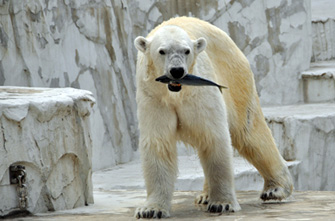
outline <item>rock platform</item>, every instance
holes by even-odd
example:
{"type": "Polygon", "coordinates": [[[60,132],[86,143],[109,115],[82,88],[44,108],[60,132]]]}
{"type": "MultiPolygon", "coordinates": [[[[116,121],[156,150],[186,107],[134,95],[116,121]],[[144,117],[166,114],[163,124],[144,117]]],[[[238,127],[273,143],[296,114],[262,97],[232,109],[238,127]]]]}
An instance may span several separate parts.
{"type": "Polygon", "coordinates": [[[0,197],[0,218],[10,213],[19,212],[23,210],[33,213],[70,209],[88,204],[93,203],[92,170],[92,149],[91,134],[89,124],[89,117],[92,106],[95,102],[91,92],[69,88],[39,88],[17,87],[0,87],[0,197]],[[25,166],[24,178],[20,181],[25,184],[25,188],[19,190],[26,193],[19,198],[18,182],[13,184],[10,169],[14,165],[25,166]],[[24,208],[20,208],[19,199],[26,197],[24,208]]]}

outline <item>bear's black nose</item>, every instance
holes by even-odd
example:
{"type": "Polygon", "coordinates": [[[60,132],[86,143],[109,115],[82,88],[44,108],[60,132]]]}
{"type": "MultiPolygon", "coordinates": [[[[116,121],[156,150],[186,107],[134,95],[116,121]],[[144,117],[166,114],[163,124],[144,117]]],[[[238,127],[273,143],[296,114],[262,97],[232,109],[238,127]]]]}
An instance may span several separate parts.
{"type": "Polygon", "coordinates": [[[184,73],[184,68],[182,67],[174,67],[170,69],[170,73],[174,79],[179,79],[183,77],[184,73]]]}

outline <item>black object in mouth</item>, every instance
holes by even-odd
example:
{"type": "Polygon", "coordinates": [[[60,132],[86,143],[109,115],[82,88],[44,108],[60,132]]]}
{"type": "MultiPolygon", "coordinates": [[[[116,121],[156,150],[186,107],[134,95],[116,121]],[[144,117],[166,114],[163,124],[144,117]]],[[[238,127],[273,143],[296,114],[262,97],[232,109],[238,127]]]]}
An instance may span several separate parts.
{"type": "Polygon", "coordinates": [[[217,84],[209,80],[190,74],[188,74],[183,77],[183,78],[175,80],[171,79],[165,75],[159,76],[161,77],[156,78],[156,81],[166,84],[168,84],[168,89],[173,92],[178,92],[181,90],[181,86],[183,85],[194,86],[217,86],[222,93],[222,89],[227,89],[227,87],[220,85],[217,84]]]}

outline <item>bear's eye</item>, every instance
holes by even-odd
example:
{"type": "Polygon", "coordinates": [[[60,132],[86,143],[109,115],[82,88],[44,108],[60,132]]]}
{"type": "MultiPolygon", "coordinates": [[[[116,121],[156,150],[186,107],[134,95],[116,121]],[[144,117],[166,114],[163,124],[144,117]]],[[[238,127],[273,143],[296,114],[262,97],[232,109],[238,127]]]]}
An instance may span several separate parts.
{"type": "Polygon", "coordinates": [[[165,55],[165,51],[161,49],[160,51],[159,49],[159,54],[164,55],[165,55]]]}
{"type": "Polygon", "coordinates": [[[190,54],[190,50],[188,48],[185,52],[186,55],[190,54]]]}

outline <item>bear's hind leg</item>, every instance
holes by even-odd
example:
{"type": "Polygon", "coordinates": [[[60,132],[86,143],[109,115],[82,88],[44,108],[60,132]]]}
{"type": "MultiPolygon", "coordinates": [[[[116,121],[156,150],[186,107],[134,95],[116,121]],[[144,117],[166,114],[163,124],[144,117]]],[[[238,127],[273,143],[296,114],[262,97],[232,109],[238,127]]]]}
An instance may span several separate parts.
{"type": "Polygon", "coordinates": [[[249,123],[245,125],[245,128],[237,132],[241,135],[237,137],[233,132],[232,135],[233,145],[236,147],[240,154],[256,167],[264,179],[264,187],[260,197],[263,201],[272,200],[281,200],[291,195],[293,188],[293,184],[292,179],[284,160],[280,154],[276,146],[270,130],[267,125],[260,109],[259,108],[259,113],[253,116],[252,121],[248,119],[249,123]]]}

